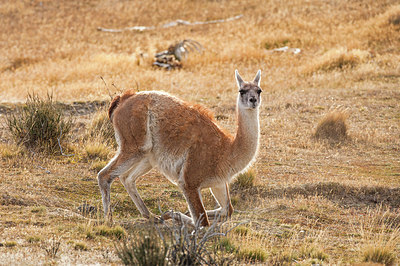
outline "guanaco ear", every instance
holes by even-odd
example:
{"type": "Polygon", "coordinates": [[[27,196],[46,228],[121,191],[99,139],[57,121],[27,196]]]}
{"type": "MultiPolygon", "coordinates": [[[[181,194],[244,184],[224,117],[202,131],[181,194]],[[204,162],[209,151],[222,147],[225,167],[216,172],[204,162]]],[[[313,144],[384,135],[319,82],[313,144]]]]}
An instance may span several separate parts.
{"type": "Polygon", "coordinates": [[[257,86],[260,86],[261,74],[261,70],[258,70],[258,71],[255,77],[253,82],[257,84],[257,86]]]}
{"type": "Polygon", "coordinates": [[[237,69],[235,71],[235,76],[239,89],[243,86],[242,85],[244,82],[242,78],[240,76],[237,69]]]}

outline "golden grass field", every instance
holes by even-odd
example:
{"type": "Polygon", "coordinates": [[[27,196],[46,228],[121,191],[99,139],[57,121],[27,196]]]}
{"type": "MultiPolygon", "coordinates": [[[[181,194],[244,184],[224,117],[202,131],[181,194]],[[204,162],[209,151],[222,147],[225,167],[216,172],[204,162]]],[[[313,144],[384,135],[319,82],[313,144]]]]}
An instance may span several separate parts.
{"type": "MultiPolygon", "coordinates": [[[[93,121],[102,113],[110,97],[126,89],[163,90],[191,102],[202,104],[213,111],[219,123],[234,134],[237,90],[233,71],[237,68],[245,80],[252,79],[258,69],[262,70],[261,84],[263,101],[260,112],[261,136],[259,153],[253,168],[255,182],[244,188],[237,184],[232,185],[232,199],[235,209],[231,222],[249,221],[227,237],[237,251],[231,253],[237,264],[251,263],[248,254],[255,251],[265,254],[265,259],[251,262],[262,264],[358,264],[377,252],[400,264],[400,2],[391,0],[331,1],[302,0],[288,1],[227,1],[223,0],[133,1],[112,0],[96,1],[1,1],[0,6],[0,226],[0,264],[121,264],[112,247],[115,240],[112,234],[100,233],[113,228],[128,232],[145,223],[119,181],[113,183],[111,201],[114,206],[114,226],[109,228],[98,219],[89,219],[79,214],[78,206],[87,203],[97,207],[100,216],[102,209],[96,174],[117,150],[111,145],[106,146],[87,134],[93,121]],[[66,114],[74,117],[74,126],[69,142],[63,144],[71,157],[33,153],[17,145],[12,139],[5,124],[6,113],[14,113],[14,108],[24,102],[29,92],[45,97],[49,93],[58,101],[66,104],[66,114]],[[197,40],[205,47],[202,54],[190,53],[180,69],[167,71],[153,67],[154,54],[183,39],[197,40]],[[334,109],[343,112],[348,127],[347,138],[339,142],[313,138],[318,122],[334,109]],[[215,24],[160,28],[163,24],[180,19],[193,22],[230,18],[242,14],[241,19],[215,24]],[[120,29],[133,26],[159,26],[155,30],[112,33],[97,31],[98,27],[120,29]],[[61,243],[57,256],[53,259],[46,251],[52,244],[52,238],[61,243]],[[271,51],[284,46],[302,49],[299,54],[271,51]]],[[[185,212],[187,208],[182,194],[156,171],[152,171],[138,182],[138,189],[148,207],[153,211],[173,209],[185,212]]],[[[215,204],[209,192],[203,191],[206,209],[212,209],[215,204]]]]}

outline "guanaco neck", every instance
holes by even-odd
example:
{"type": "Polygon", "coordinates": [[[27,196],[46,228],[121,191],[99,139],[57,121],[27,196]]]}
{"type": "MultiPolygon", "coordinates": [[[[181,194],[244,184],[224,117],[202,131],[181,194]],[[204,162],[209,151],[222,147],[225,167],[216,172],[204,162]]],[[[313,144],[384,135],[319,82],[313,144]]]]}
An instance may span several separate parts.
{"type": "Polygon", "coordinates": [[[234,173],[240,172],[249,165],[254,158],[257,152],[258,147],[259,135],[259,112],[258,108],[253,109],[249,109],[241,108],[238,102],[237,111],[237,117],[238,125],[237,132],[232,144],[228,157],[229,165],[234,169],[232,169],[234,173]]]}

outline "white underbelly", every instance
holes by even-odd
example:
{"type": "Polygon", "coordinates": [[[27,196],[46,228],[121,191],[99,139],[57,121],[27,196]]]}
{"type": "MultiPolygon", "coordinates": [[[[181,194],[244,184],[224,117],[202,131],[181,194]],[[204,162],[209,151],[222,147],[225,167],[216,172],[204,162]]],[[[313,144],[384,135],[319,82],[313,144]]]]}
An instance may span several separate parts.
{"type": "Polygon", "coordinates": [[[150,162],[152,166],[156,168],[171,182],[176,185],[183,185],[183,173],[182,173],[186,159],[186,153],[181,156],[175,156],[168,154],[162,153],[157,155],[153,154],[150,157],[150,162]]]}

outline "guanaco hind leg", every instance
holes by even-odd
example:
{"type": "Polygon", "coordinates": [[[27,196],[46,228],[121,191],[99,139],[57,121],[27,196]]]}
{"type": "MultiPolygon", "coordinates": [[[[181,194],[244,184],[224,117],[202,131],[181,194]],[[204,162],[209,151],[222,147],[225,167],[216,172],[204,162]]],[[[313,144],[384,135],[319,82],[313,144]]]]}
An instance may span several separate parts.
{"type": "Polygon", "coordinates": [[[142,216],[149,219],[152,214],[150,212],[144,203],[137,190],[136,185],[136,179],[150,171],[152,167],[149,161],[145,158],[134,164],[129,171],[128,175],[124,177],[119,177],[122,183],[129,194],[142,216]]]}
{"type": "Polygon", "coordinates": [[[130,155],[130,157],[121,152],[111,160],[108,165],[101,170],[98,174],[98,182],[102,196],[103,207],[104,211],[105,218],[111,219],[112,215],[112,211],[110,209],[110,195],[111,185],[115,178],[119,177],[122,179],[129,178],[131,171],[134,172],[133,168],[137,162],[141,160],[140,156],[134,156],[130,155]]]}
{"type": "Polygon", "coordinates": [[[209,218],[215,218],[219,216],[219,215],[223,216],[227,216],[230,217],[233,212],[233,207],[230,200],[229,187],[228,183],[224,183],[226,184],[221,184],[220,186],[216,186],[211,188],[211,191],[214,197],[218,203],[220,207],[214,210],[207,211],[207,214],[209,218]]]}

